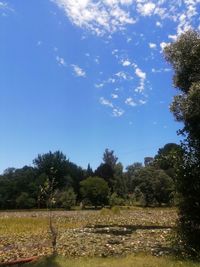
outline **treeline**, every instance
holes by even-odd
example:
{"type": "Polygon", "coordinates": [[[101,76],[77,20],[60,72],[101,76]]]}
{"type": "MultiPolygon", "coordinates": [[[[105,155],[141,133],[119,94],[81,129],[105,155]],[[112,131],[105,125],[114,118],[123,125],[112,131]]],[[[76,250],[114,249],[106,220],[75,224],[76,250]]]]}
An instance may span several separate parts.
{"type": "Polygon", "coordinates": [[[47,197],[44,193],[46,188],[50,186],[54,193],[55,207],[69,209],[75,205],[87,206],[122,205],[130,205],[139,204],[144,206],[173,205],[177,202],[177,196],[175,188],[176,174],[175,167],[175,159],[180,151],[179,145],[171,143],[162,147],[154,158],[146,157],[143,165],[142,163],[136,162],[131,165],[127,166],[125,171],[123,165],[119,161],[113,150],[106,149],[103,155],[102,162],[94,171],[89,164],[86,170],[69,161],[63,153],[59,151],[39,155],[33,161],[33,167],[25,166],[19,169],[11,168],[6,169],[0,177],[0,209],[16,209],[39,208],[45,208],[47,204],[47,197]]]}

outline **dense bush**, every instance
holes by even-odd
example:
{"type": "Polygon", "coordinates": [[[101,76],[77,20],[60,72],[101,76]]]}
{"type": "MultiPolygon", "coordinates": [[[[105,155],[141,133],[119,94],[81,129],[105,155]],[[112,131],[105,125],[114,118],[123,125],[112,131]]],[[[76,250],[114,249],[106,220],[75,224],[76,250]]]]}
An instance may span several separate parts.
{"type": "Polygon", "coordinates": [[[107,204],[108,204],[109,188],[107,182],[103,179],[99,177],[88,177],[88,178],[80,182],[80,190],[83,200],[89,201],[91,204],[92,205],[96,206],[94,207],[101,206],[107,204]]]}
{"type": "Polygon", "coordinates": [[[137,185],[135,189],[135,194],[137,199],[139,198],[140,201],[143,206],[158,205],[165,204],[169,204],[174,192],[174,183],[172,179],[162,170],[158,170],[152,167],[148,167],[141,169],[137,174],[137,176],[136,181],[137,185]]]}
{"type": "Polygon", "coordinates": [[[57,199],[57,206],[58,206],[67,210],[69,210],[74,206],[76,205],[76,194],[74,192],[73,188],[68,188],[70,189],[66,189],[66,190],[59,193],[58,192],[57,199]]]}

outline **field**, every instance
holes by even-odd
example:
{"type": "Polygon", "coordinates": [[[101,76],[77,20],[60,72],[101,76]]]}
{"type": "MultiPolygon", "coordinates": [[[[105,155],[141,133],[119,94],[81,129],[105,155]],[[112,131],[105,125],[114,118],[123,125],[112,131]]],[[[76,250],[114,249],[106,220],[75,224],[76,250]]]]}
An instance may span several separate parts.
{"type": "Polygon", "coordinates": [[[183,261],[179,260],[169,257],[157,257],[149,255],[143,254],[131,255],[123,257],[118,258],[114,257],[106,258],[87,258],[71,259],[60,257],[51,258],[47,258],[35,263],[27,264],[26,267],[199,267],[200,265],[199,263],[195,263],[191,261],[183,261]]]}
{"type": "MultiPolygon", "coordinates": [[[[175,209],[167,208],[153,209],[155,208],[132,208],[120,210],[118,208],[113,210],[104,209],[100,211],[53,211],[53,218],[54,226],[58,231],[57,246],[57,250],[59,254],[69,258],[86,257],[96,257],[123,256],[140,252],[145,252],[158,256],[172,253],[170,245],[172,233],[176,222],[177,214],[175,209]]],[[[0,261],[3,262],[13,260],[20,258],[35,256],[50,255],[52,251],[51,242],[48,224],[48,217],[49,215],[47,211],[23,211],[19,212],[0,212],[0,261]]]]}

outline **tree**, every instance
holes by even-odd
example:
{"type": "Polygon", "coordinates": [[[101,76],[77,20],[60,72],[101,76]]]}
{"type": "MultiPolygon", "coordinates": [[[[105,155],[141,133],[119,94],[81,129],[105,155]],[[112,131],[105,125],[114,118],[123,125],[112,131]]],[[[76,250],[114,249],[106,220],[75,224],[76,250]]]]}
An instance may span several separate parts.
{"type": "Polygon", "coordinates": [[[66,174],[67,168],[67,161],[66,157],[62,152],[58,151],[57,151],[53,153],[50,150],[49,153],[43,154],[39,154],[37,158],[35,158],[33,162],[38,171],[39,174],[46,174],[51,181],[53,177],[55,180],[55,185],[59,187],[62,187],[64,184],[64,178],[66,174]]]}
{"type": "Polygon", "coordinates": [[[113,182],[114,172],[114,168],[112,168],[109,164],[105,163],[101,163],[100,166],[99,165],[95,171],[95,176],[103,178],[108,184],[109,188],[111,188],[111,191],[113,191],[113,182]]]}
{"type": "Polygon", "coordinates": [[[114,155],[114,151],[113,150],[105,149],[105,151],[103,155],[103,163],[101,163],[99,167],[95,170],[95,176],[97,176],[103,178],[108,184],[108,185],[112,192],[114,191],[115,179],[114,181],[115,168],[117,164],[118,158],[114,155]]]}
{"type": "Polygon", "coordinates": [[[144,206],[157,205],[161,205],[162,203],[167,204],[169,204],[173,196],[174,186],[173,180],[162,170],[159,170],[152,167],[146,167],[141,169],[137,172],[136,179],[137,185],[135,188],[135,193],[140,195],[142,203],[144,206]]]}
{"type": "Polygon", "coordinates": [[[74,192],[73,188],[68,188],[68,189],[59,193],[57,197],[58,200],[57,201],[60,207],[65,208],[63,209],[70,210],[71,208],[71,207],[75,206],[76,202],[76,194],[74,192]]]}
{"type": "Polygon", "coordinates": [[[153,165],[163,170],[175,181],[176,171],[176,159],[181,150],[181,146],[174,143],[168,143],[163,147],[159,149],[157,154],[154,158],[154,160],[153,165]]]}
{"type": "Polygon", "coordinates": [[[50,180],[53,178],[55,179],[55,187],[60,189],[66,186],[67,185],[72,186],[76,194],[79,194],[79,183],[82,179],[84,175],[83,170],[75,164],[66,159],[66,157],[62,152],[58,151],[54,152],[54,153],[50,151],[50,152],[43,154],[39,154],[38,156],[33,162],[37,170],[39,177],[42,173],[43,174],[47,175],[50,180]]]}
{"type": "Polygon", "coordinates": [[[144,159],[144,163],[145,167],[150,166],[153,162],[154,158],[152,157],[145,157],[144,159]]]}
{"type": "Polygon", "coordinates": [[[88,177],[88,178],[80,182],[80,190],[83,200],[88,201],[93,205],[95,206],[95,207],[104,205],[108,203],[109,188],[108,185],[105,180],[99,177],[88,177]]]}
{"type": "Polygon", "coordinates": [[[16,202],[17,208],[24,209],[28,208],[32,208],[34,207],[36,202],[34,198],[30,197],[28,193],[24,192],[23,192],[16,198],[16,202]]]}
{"type": "Polygon", "coordinates": [[[91,164],[88,164],[87,169],[85,173],[86,177],[90,177],[91,175],[91,178],[94,174],[92,169],[90,165],[91,164]]]}
{"type": "Polygon", "coordinates": [[[128,193],[128,188],[127,181],[126,177],[123,172],[123,166],[120,162],[116,164],[114,168],[113,186],[113,192],[117,193],[118,196],[122,198],[126,198],[128,193]]]}
{"type": "Polygon", "coordinates": [[[179,132],[185,138],[182,143],[182,153],[179,158],[179,166],[177,169],[177,189],[181,197],[181,200],[179,206],[179,235],[182,241],[182,242],[192,255],[196,256],[200,256],[200,133],[200,53],[200,36],[199,32],[190,30],[179,37],[176,41],[165,48],[165,58],[172,64],[174,71],[174,86],[180,90],[180,94],[174,97],[171,109],[177,121],[183,122],[184,126],[179,132]]]}
{"type": "Polygon", "coordinates": [[[130,193],[131,195],[134,191],[136,186],[136,180],[135,182],[137,172],[142,168],[143,168],[142,163],[138,162],[136,162],[126,167],[127,172],[125,174],[127,185],[129,195],[130,193]]]}
{"type": "Polygon", "coordinates": [[[114,155],[114,151],[112,150],[110,150],[106,148],[104,153],[103,156],[103,161],[106,165],[107,164],[112,168],[114,168],[118,160],[118,158],[114,155]]]}

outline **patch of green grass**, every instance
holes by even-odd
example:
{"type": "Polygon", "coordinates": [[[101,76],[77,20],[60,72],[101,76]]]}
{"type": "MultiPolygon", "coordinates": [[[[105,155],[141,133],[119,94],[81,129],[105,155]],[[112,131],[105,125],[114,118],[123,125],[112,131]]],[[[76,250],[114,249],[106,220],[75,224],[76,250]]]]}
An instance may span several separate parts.
{"type": "Polygon", "coordinates": [[[19,235],[23,233],[24,234],[32,234],[32,233],[36,234],[47,230],[47,227],[48,223],[47,218],[0,218],[0,235],[3,236],[19,235]]]}
{"type": "Polygon", "coordinates": [[[191,261],[183,261],[177,260],[167,257],[158,257],[147,255],[139,255],[135,256],[131,255],[126,257],[120,258],[90,258],[69,259],[62,257],[49,257],[39,261],[39,262],[27,264],[24,266],[31,267],[200,267],[200,263],[195,263],[191,261]]]}

